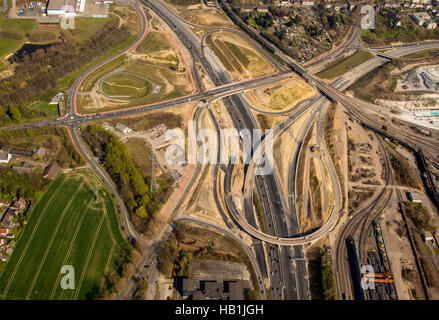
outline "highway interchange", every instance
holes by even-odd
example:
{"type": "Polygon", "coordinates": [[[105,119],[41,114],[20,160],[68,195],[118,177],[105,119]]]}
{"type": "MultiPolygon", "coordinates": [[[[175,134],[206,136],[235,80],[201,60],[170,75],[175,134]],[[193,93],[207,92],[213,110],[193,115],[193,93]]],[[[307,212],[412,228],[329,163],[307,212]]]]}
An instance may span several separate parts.
{"type": "MultiPolygon", "coordinates": [[[[327,151],[323,137],[320,111],[331,101],[338,101],[358,120],[371,126],[380,128],[380,123],[359,108],[359,103],[341,92],[364,74],[396,57],[427,49],[439,47],[439,42],[431,42],[379,48],[370,48],[370,52],[385,49],[394,49],[390,57],[377,57],[372,63],[352,77],[341,77],[331,84],[327,84],[310,73],[302,66],[275,47],[273,50],[282,63],[275,59],[262,48],[254,38],[261,40],[259,35],[248,36],[243,31],[227,28],[213,28],[200,39],[188,26],[187,22],[182,19],[161,0],[143,0],[143,4],[157,14],[173,31],[192,56],[192,67],[198,89],[197,93],[172,100],[129,109],[104,112],[91,115],[79,115],[76,110],[76,98],[82,82],[90,73],[133,48],[141,42],[147,32],[147,23],[145,14],[141,4],[135,1],[128,2],[138,13],[142,20],[142,30],[139,36],[130,46],[86,71],[75,82],[69,92],[66,116],[57,120],[28,123],[1,129],[12,130],[45,126],[67,126],[75,144],[87,163],[101,178],[113,193],[120,208],[123,227],[129,240],[133,241],[141,239],[130,222],[128,211],[113,182],[106,172],[95,160],[81,138],[78,127],[83,123],[104,119],[124,116],[181,105],[189,102],[200,101],[204,103],[218,130],[218,125],[208,105],[217,99],[222,99],[225,104],[236,129],[257,129],[258,125],[251,111],[252,107],[241,93],[247,90],[267,85],[298,74],[310,84],[319,90],[321,94],[305,101],[287,111],[288,116],[273,131],[273,141],[300,117],[308,112],[312,113],[308,127],[315,121],[320,121],[318,127],[319,143],[324,155],[323,159],[330,172],[332,183],[339,187],[338,179],[327,151]],[[204,43],[206,35],[222,30],[237,33],[245,38],[269,61],[279,69],[278,73],[257,79],[248,80],[234,83],[229,73],[210,49],[206,50],[204,43]],[[203,90],[196,66],[195,60],[199,62],[216,87],[209,90],[203,90]]],[[[218,164],[215,169],[215,178],[221,169],[224,173],[224,190],[222,190],[228,213],[238,228],[253,236],[254,259],[248,248],[244,247],[251,257],[253,265],[258,264],[255,268],[258,278],[270,278],[272,299],[310,299],[307,267],[302,245],[319,239],[331,231],[339,218],[341,208],[340,201],[340,189],[336,194],[332,213],[322,228],[310,234],[300,235],[295,206],[295,184],[288,185],[288,196],[283,193],[276,171],[267,175],[253,175],[252,164],[246,169],[246,188],[244,192],[244,212],[239,212],[235,207],[230,190],[231,176],[234,167],[232,163],[222,168],[218,164]],[[255,186],[264,211],[265,233],[261,232],[256,225],[252,202],[253,190],[255,186]]],[[[436,145],[431,141],[420,139],[394,128],[390,127],[388,133],[424,148],[430,158],[437,155],[436,145]]],[[[327,56],[312,63],[314,65],[339,57],[348,50],[358,46],[359,27],[355,26],[344,44],[327,56]]],[[[292,154],[292,160],[289,166],[289,181],[295,181],[298,155],[302,147],[298,144],[292,154]]],[[[213,192],[219,210],[225,219],[227,216],[220,204],[219,192],[215,183],[213,192]]],[[[200,171],[198,167],[192,179],[195,181],[200,171]]],[[[262,297],[266,297],[265,288],[261,287],[262,297]]],[[[303,130],[299,136],[303,137],[308,130],[303,130]]],[[[226,220],[227,225],[233,228],[230,221],[226,220]]],[[[145,264],[148,259],[144,258],[141,263],[145,264]]],[[[181,195],[180,202],[184,199],[185,195],[181,195]]],[[[149,250],[145,257],[152,255],[149,250]]]]}

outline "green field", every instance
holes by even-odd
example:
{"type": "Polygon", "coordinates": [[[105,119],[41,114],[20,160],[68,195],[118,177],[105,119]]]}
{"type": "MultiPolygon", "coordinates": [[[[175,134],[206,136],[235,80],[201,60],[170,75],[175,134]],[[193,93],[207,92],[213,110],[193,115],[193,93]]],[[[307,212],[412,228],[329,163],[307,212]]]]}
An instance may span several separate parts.
{"type": "Polygon", "coordinates": [[[338,59],[332,63],[330,63],[326,69],[316,74],[319,77],[325,79],[332,79],[341,75],[372,58],[374,57],[370,52],[366,51],[359,51],[354,54],[348,57],[343,57],[338,59]]]}
{"type": "Polygon", "coordinates": [[[151,93],[152,89],[152,84],[147,80],[143,78],[137,76],[133,74],[122,73],[111,76],[105,79],[102,83],[102,89],[105,94],[109,96],[116,97],[121,97],[129,99],[134,99],[143,97],[151,93]]]}
{"type": "Polygon", "coordinates": [[[0,277],[0,297],[4,299],[84,299],[97,296],[106,287],[105,276],[110,277],[114,275],[122,260],[121,255],[129,250],[129,246],[122,237],[119,230],[117,218],[113,201],[92,172],[88,170],[81,170],[58,176],[34,210],[10,259],[0,277]],[[75,289],[62,289],[60,283],[61,277],[60,270],[63,265],[72,265],[75,271],[75,289]]]}
{"type": "Polygon", "coordinates": [[[140,53],[147,54],[162,51],[169,50],[173,49],[169,42],[167,38],[164,34],[156,32],[149,32],[145,37],[141,43],[140,43],[136,49],[136,51],[140,53]]]}

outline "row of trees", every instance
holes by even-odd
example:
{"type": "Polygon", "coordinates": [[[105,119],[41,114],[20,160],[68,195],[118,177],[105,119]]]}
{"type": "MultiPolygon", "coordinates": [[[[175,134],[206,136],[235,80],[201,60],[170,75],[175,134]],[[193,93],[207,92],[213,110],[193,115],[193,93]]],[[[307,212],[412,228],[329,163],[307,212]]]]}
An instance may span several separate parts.
{"type": "Polygon", "coordinates": [[[150,190],[148,181],[143,177],[142,173],[132,158],[127,147],[112,133],[99,126],[94,124],[87,127],[82,133],[85,140],[93,152],[99,159],[111,177],[118,187],[120,193],[131,215],[134,224],[140,232],[145,232],[152,215],[157,209],[162,196],[167,190],[161,185],[163,182],[158,180],[159,187],[154,193],[150,190]]]}
{"type": "MultiPolygon", "coordinates": [[[[15,56],[12,58],[13,62],[17,63],[14,74],[10,77],[0,81],[0,106],[2,106],[4,112],[0,112],[0,120],[4,123],[10,120],[17,122],[21,120],[20,114],[25,112],[25,105],[56,88],[57,82],[66,76],[105,52],[121,43],[129,38],[130,34],[127,26],[119,27],[117,19],[111,19],[103,28],[88,40],[81,44],[77,42],[70,37],[64,42],[56,43],[45,49],[39,49],[30,55],[25,55],[21,60],[15,56]]],[[[39,38],[46,35],[34,35],[39,38]]]]}

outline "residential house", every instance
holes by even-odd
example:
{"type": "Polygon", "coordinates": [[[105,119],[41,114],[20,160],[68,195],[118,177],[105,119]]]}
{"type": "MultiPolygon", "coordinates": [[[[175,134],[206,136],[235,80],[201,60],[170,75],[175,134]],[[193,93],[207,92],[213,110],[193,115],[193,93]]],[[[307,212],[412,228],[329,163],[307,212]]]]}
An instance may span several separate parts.
{"type": "Polygon", "coordinates": [[[26,201],[24,199],[20,197],[20,198],[14,200],[11,205],[11,208],[21,211],[25,209],[26,205],[26,201]]]}
{"type": "Polygon", "coordinates": [[[10,229],[6,228],[0,228],[0,236],[4,236],[5,237],[10,233],[10,229]]]}
{"type": "Polygon", "coordinates": [[[16,210],[12,208],[8,208],[4,214],[0,222],[0,227],[11,229],[13,229],[16,225],[14,221],[13,220],[17,214],[17,210],[16,210]]]}

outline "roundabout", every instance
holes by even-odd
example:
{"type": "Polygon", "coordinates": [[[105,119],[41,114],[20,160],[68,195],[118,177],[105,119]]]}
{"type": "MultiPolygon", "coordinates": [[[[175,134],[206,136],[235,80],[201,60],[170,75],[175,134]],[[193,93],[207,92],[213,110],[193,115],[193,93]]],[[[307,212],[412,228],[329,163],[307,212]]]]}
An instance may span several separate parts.
{"type": "Polygon", "coordinates": [[[160,86],[156,85],[149,79],[141,75],[135,73],[124,71],[116,71],[106,75],[99,80],[99,93],[110,99],[133,100],[143,99],[160,91],[160,86]]]}

